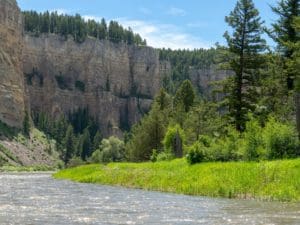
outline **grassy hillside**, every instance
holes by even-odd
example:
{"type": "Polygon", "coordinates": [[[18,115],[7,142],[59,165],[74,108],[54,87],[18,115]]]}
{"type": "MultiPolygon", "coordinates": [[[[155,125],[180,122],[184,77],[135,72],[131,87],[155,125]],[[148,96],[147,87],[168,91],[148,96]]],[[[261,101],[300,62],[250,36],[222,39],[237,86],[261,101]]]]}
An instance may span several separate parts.
{"type": "Polygon", "coordinates": [[[64,179],[68,179],[79,182],[118,185],[133,188],[140,188],[150,190],[185,194],[217,197],[240,198],[253,198],[267,200],[294,201],[300,201],[300,159],[265,162],[255,162],[203,163],[190,166],[185,160],[181,159],[169,162],[147,163],[113,163],[106,165],[87,165],[60,171],[54,175],[55,178],[64,179]]]}
{"type": "Polygon", "coordinates": [[[57,152],[56,145],[54,140],[48,138],[45,133],[42,132],[35,128],[31,128],[29,136],[24,135],[22,131],[9,127],[3,123],[0,122],[0,171],[23,171],[46,170],[52,170],[56,168],[63,163],[59,159],[59,153],[57,152]]]}

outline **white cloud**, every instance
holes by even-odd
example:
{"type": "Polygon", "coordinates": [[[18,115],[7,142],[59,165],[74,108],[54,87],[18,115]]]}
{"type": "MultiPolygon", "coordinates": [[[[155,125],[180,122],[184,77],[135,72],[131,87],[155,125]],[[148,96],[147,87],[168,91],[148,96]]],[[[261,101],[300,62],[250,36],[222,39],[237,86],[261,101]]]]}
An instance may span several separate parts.
{"type": "MultiPolygon", "coordinates": [[[[141,37],[146,39],[148,45],[157,48],[185,49],[205,48],[209,48],[213,46],[213,43],[208,42],[201,39],[183,31],[178,27],[174,25],[169,24],[165,24],[150,22],[139,20],[133,20],[126,18],[115,18],[112,20],[118,21],[122,26],[126,28],[131,27],[135,33],[141,34],[141,37]]],[[[95,16],[89,15],[85,15],[81,16],[86,20],[92,19],[96,21],[101,21],[102,17],[95,16]]],[[[106,22],[109,23],[109,20],[106,22]]]]}
{"type": "Polygon", "coordinates": [[[168,15],[175,16],[184,16],[186,15],[186,11],[183,9],[178,8],[174,7],[171,7],[167,12],[168,15]]]}
{"type": "Polygon", "coordinates": [[[160,48],[183,49],[207,48],[210,48],[214,44],[209,42],[201,40],[201,39],[185,32],[181,31],[181,29],[176,26],[168,24],[162,24],[154,23],[138,20],[131,20],[124,18],[115,19],[120,22],[124,27],[131,27],[135,33],[139,33],[142,37],[146,39],[148,45],[156,48],[160,48]]]}

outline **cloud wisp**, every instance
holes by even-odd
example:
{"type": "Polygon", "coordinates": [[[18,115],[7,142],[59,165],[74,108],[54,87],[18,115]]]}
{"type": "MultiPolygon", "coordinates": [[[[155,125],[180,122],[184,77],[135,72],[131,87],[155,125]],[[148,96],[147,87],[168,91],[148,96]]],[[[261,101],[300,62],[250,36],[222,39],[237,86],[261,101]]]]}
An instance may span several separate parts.
{"type": "MultiPolygon", "coordinates": [[[[112,19],[120,23],[125,28],[131,27],[135,33],[141,34],[141,37],[146,39],[148,45],[157,48],[183,49],[191,49],[189,50],[203,48],[207,49],[213,46],[213,43],[203,40],[188,33],[183,31],[178,27],[174,25],[168,24],[164,24],[140,20],[136,20],[125,18],[116,18],[112,19]]],[[[89,15],[84,15],[83,17],[86,21],[90,19],[90,20],[101,21],[102,17],[95,16],[89,15]]],[[[106,22],[109,23],[109,21],[106,22]]]]}
{"type": "Polygon", "coordinates": [[[184,16],[188,13],[183,9],[174,7],[171,7],[169,10],[168,8],[167,15],[176,16],[184,16]]]}
{"type": "Polygon", "coordinates": [[[178,27],[170,24],[164,24],[154,23],[138,20],[132,20],[124,18],[115,19],[120,22],[124,27],[131,27],[134,32],[138,33],[147,40],[148,45],[157,48],[185,49],[206,48],[210,48],[213,44],[203,40],[190,34],[183,31],[178,27]]]}

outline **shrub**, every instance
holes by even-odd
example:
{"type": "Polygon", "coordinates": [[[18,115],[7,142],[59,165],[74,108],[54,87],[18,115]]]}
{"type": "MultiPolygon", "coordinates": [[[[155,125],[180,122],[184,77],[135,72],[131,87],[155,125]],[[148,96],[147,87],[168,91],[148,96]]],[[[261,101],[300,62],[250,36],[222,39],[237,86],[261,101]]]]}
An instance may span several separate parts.
{"type": "Polygon", "coordinates": [[[97,150],[92,154],[91,161],[95,163],[99,163],[118,162],[123,161],[125,158],[125,151],[124,142],[117,138],[112,136],[108,139],[103,139],[101,142],[100,149],[97,150]]]}
{"type": "Polygon", "coordinates": [[[202,162],[206,160],[206,156],[204,148],[206,147],[199,142],[195,142],[189,149],[187,156],[186,156],[188,163],[192,165],[193,164],[202,162]]]}
{"type": "Polygon", "coordinates": [[[165,151],[171,152],[172,153],[177,157],[182,157],[183,153],[183,144],[185,140],[185,137],[183,129],[178,125],[174,125],[176,126],[169,126],[167,130],[166,134],[164,138],[163,143],[165,151]]]}
{"type": "Polygon", "coordinates": [[[297,133],[294,128],[290,125],[281,123],[277,121],[273,118],[270,118],[266,125],[263,132],[263,136],[267,153],[268,158],[271,159],[278,159],[295,157],[299,155],[299,144],[297,136],[297,133]]]}
{"type": "Polygon", "coordinates": [[[85,83],[79,80],[78,79],[75,83],[75,85],[76,89],[77,89],[82,92],[86,91],[85,90],[85,83]]]}
{"type": "Polygon", "coordinates": [[[152,162],[156,162],[157,160],[158,153],[156,149],[154,149],[152,150],[152,154],[150,158],[150,159],[152,162]]]}
{"type": "Polygon", "coordinates": [[[70,160],[67,165],[67,167],[75,167],[86,164],[85,160],[84,162],[80,157],[76,157],[71,159],[70,160]]]}
{"type": "Polygon", "coordinates": [[[242,154],[241,152],[241,148],[243,145],[243,141],[240,134],[236,129],[231,126],[230,125],[227,129],[227,134],[224,138],[218,139],[220,140],[215,143],[218,145],[213,147],[218,148],[218,151],[215,151],[215,159],[218,161],[235,161],[240,159],[242,154]]]}
{"type": "Polygon", "coordinates": [[[58,87],[63,90],[68,89],[68,82],[66,78],[62,75],[60,74],[61,75],[56,75],[55,77],[58,87]]]}
{"type": "Polygon", "coordinates": [[[169,161],[174,159],[175,158],[174,154],[170,153],[172,152],[166,151],[164,151],[160,153],[157,155],[157,159],[158,163],[160,161],[169,161]]]}
{"type": "Polygon", "coordinates": [[[263,128],[262,128],[257,120],[252,118],[251,120],[246,123],[246,129],[243,135],[244,140],[245,142],[243,154],[244,154],[244,159],[249,161],[261,159],[265,159],[266,155],[265,147],[264,146],[264,142],[262,134],[263,128]]]}
{"type": "Polygon", "coordinates": [[[98,150],[94,151],[90,159],[91,162],[94,163],[101,163],[102,161],[102,154],[99,148],[98,150]]]}

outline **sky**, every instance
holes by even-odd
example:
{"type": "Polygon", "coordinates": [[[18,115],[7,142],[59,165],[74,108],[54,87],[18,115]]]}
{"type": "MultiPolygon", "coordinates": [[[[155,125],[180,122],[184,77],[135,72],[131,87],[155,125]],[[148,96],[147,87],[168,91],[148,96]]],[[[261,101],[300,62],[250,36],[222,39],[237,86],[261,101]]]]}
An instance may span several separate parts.
{"type": "MultiPolygon", "coordinates": [[[[78,13],[85,18],[99,20],[104,17],[107,21],[116,20],[125,27],[131,27],[135,33],[139,33],[142,37],[146,39],[149,46],[159,48],[184,49],[207,48],[214,47],[215,43],[226,44],[223,35],[226,30],[230,30],[224,19],[233,9],[237,0],[17,0],[19,5],[22,10],[35,10],[39,12],[43,12],[47,10],[67,14],[74,14],[78,13]]],[[[276,20],[276,17],[269,7],[276,5],[277,0],[254,0],[256,8],[260,11],[260,15],[265,22],[267,27],[276,20]]],[[[267,38],[268,44],[274,47],[274,42],[267,38]]]]}

